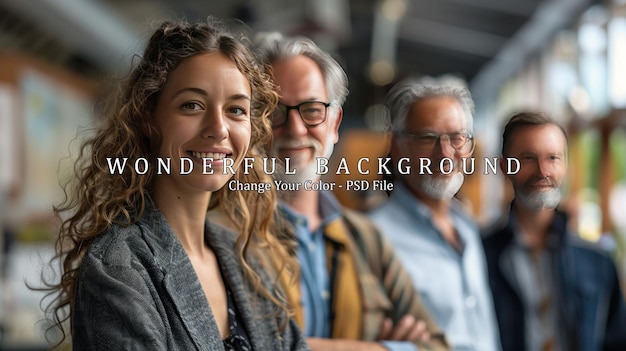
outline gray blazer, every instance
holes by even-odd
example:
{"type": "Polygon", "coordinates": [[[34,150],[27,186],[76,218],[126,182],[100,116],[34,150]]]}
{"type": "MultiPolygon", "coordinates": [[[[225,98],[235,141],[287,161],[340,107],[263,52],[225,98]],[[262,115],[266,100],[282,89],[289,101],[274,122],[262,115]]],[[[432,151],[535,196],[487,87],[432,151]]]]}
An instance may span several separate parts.
{"type": "MultiPolygon", "coordinates": [[[[138,223],[124,228],[114,224],[105,234],[95,239],[81,264],[72,321],[72,343],[75,350],[225,350],[215,320],[188,256],[162,214],[151,205],[146,210],[138,223]]],[[[282,332],[278,329],[285,317],[272,318],[268,315],[272,310],[272,303],[259,295],[251,300],[250,291],[245,284],[240,264],[234,253],[236,234],[220,226],[207,222],[205,229],[207,243],[212,247],[222,269],[224,282],[232,291],[247,333],[254,350],[310,350],[296,324],[290,319],[286,331],[282,332]]],[[[259,264],[253,261],[250,266],[261,275],[263,281],[271,282],[259,264]]]]}

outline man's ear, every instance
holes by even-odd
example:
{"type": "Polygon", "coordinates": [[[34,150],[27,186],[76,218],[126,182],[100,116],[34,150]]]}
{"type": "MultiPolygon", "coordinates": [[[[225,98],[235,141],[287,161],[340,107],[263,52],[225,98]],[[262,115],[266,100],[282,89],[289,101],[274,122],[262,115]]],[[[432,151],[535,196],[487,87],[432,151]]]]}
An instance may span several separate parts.
{"type": "Polygon", "coordinates": [[[339,129],[342,119],[343,114],[343,110],[341,106],[337,108],[337,115],[334,120],[334,125],[332,126],[333,140],[333,144],[335,144],[338,142],[339,134],[339,129]]]}

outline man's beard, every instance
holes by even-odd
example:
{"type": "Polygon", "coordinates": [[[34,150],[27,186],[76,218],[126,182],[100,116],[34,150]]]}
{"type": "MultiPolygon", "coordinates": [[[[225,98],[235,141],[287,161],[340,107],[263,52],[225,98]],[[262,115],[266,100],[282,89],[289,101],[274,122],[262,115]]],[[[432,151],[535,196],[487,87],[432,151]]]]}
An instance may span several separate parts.
{"type": "Polygon", "coordinates": [[[561,191],[558,183],[551,179],[547,179],[551,182],[552,189],[545,191],[538,191],[530,189],[527,185],[520,186],[514,185],[515,199],[520,202],[523,207],[533,211],[538,211],[542,209],[553,209],[557,207],[561,200],[561,191]]]}
{"type": "Polygon", "coordinates": [[[417,175],[419,178],[417,186],[421,193],[422,193],[429,198],[436,200],[449,200],[453,198],[455,194],[459,191],[464,181],[464,176],[461,172],[455,171],[455,173],[449,177],[448,176],[434,175],[429,174],[417,175]]]}
{"type": "Polygon", "coordinates": [[[317,157],[329,158],[333,151],[334,145],[329,138],[326,143],[326,149],[323,155],[323,145],[315,138],[308,137],[299,140],[289,139],[276,139],[272,147],[273,156],[278,156],[278,150],[283,147],[311,147],[313,150],[313,157],[309,160],[302,160],[297,157],[290,157],[290,172],[295,169],[295,174],[287,174],[284,165],[277,169],[275,175],[275,179],[285,182],[301,183],[307,180],[315,181],[321,176],[317,174],[317,157]]]}

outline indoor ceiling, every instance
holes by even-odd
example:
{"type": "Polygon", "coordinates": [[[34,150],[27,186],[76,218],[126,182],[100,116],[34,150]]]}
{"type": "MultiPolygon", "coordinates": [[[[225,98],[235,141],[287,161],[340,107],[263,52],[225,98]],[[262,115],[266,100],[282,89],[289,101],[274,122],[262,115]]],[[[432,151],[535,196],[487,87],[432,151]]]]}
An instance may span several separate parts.
{"type": "Polygon", "coordinates": [[[132,54],[141,52],[141,45],[159,20],[170,18],[185,18],[191,21],[205,20],[209,15],[224,19],[241,19],[253,32],[277,30],[289,35],[306,35],[337,57],[348,73],[350,84],[350,94],[345,108],[347,116],[362,116],[367,106],[381,101],[389,84],[407,76],[452,74],[469,81],[474,96],[488,98],[497,91],[502,81],[513,73],[560,29],[569,25],[594,0],[255,0],[138,0],[134,1],[118,0],[0,0],[0,29],[0,48],[19,48],[59,63],[85,74],[117,72],[128,65],[132,54]],[[387,66],[372,66],[378,61],[387,62],[387,66]]]}

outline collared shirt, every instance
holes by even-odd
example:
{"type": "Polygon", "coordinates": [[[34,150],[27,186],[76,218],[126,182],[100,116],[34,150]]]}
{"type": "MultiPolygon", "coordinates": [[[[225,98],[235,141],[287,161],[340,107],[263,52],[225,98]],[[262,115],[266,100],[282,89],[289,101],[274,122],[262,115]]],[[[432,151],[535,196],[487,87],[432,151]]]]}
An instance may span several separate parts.
{"type": "Polygon", "coordinates": [[[522,240],[520,231],[513,213],[509,217],[509,226],[513,229],[514,237],[512,244],[505,249],[501,257],[502,271],[512,284],[513,288],[517,291],[524,306],[524,313],[526,344],[529,350],[561,350],[558,333],[557,323],[556,298],[553,273],[553,255],[551,250],[532,251],[530,247],[522,240]]]}
{"type": "MultiPolygon", "coordinates": [[[[608,252],[598,246],[580,239],[577,234],[568,231],[568,219],[565,213],[555,210],[546,244],[552,258],[552,277],[558,322],[556,332],[560,348],[564,350],[584,350],[589,351],[612,350],[626,350],[626,304],[614,260],[608,252]]],[[[498,223],[483,240],[489,269],[490,281],[496,308],[500,329],[501,340],[505,350],[523,351],[530,350],[528,342],[525,306],[516,280],[509,279],[510,273],[515,271],[503,256],[508,248],[515,245],[515,229],[510,221],[498,223]]]]}
{"type": "Polygon", "coordinates": [[[314,232],[310,231],[306,216],[296,213],[286,203],[281,203],[281,209],[292,224],[298,241],[297,255],[300,263],[301,275],[301,293],[304,322],[304,336],[311,337],[330,338],[331,334],[330,282],[329,274],[326,265],[326,258],[325,241],[323,230],[327,224],[341,216],[341,208],[335,199],[324,192],[320,192],[319,212],[321,217],[321,224],[314,232]]]}
{"type": "Polygon", "coordinates": [[[452,202],[451,213],[455,228],[462,243],[462,251],[458,252],[448,244],[433,223],[430,209],[424,204],[413,196],[403,184],[397,183],[388,202],[370,214],[372,219],[393,243],[396,251],[413,280],[414,285],[420,293],[423,302],[441,328],[445,331],[449,343],[456,351],[489,351],[500,350],[499,339],[492,298],[489,288],[484,253],[476,226],[463,212],[459,204],[452,202]]]}
{"type": "MultiPolygon", "coordinates": [[[[300,264],[301,288],[301,304],[303,312],[304,322],[303,334],[308,337],[330,338],[332,325],[331,306],[331,280],[327,265],[326,250],[326,240],[329,240],[324,231],[328,224],[341,218],[343,212],[341,206],[330,192],[320,191],[319,211],[322,221],[315,233],[310,231],[306,217],[295,212],[284,202],[280,202],[280,208],[293,226],[298,242],[298,248],[297,253],[300,264]]],[[[412,342],[382,341],[383,345],[391,351],[418,351],[417,347],[412,342]]]]}

